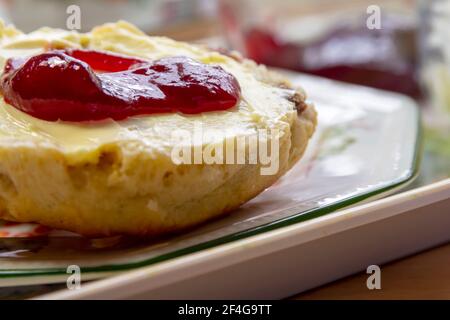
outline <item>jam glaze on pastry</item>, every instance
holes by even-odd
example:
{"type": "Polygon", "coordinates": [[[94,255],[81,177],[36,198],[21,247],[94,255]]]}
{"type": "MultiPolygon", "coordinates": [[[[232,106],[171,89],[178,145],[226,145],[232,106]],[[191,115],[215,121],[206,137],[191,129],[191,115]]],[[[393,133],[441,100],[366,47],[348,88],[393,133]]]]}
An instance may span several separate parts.
{"type": "Polygon", "coordinates": [[[86,121],[108,119],[121,120],[134,115],[158,113],[181,112],[187,114],[225,110],[235,107],[240,97],[240,88],[236,79],[220,67],[201,63],[185,57],[166,57],[153,62],[95,51],[80,50],[49,51],[29,58],[10,58],[6,63],[1,82],[1,90],[6,102],[24,112],[40,119],[51,121],[61,120],[70,121],[86,121]]]}
{"type": "MultiPolygon", "coordinates": [[[[301,158],[316,125],[316,114],[313,107],[305,102],[305,93],[293,89],[285,79],[248,60],[222,54],[205,48],[160,37],[149,37],[125,21],[100,26],[85,34],[47,28],[24,34],[12,27],[0,23],[0,66],[2,70],[8,61],[35,56],[54,50],[95,51],[127,56],[137,60],[153,61],[182,57],[213,67],[219,67],[236,79],[240,90],[240,95],[234,106],[214,111],[189,114],[177,112],[132,115],[117,121],[109,118],[94,122],[62,121],[55,118],[44,120],[22,111],[0,99],[0,219],[22,222],[37,222],[47,226],[73,231],[88,236],[107,236],[115,234],[158,235],[186,228],[231,211],[258,194],[273,183],[301,158]],[[279,132],[279,169],[275,175],[260,175],[261,164],[215,164],[177,165],[172,161],[171,151],[178,142],[171,133],[179,128],[192,133],[199,122],[205,130],[226,130],[226,140],[234,140],[255,135],[259,129],[275,130],[279,132]]],[[[203,147],[224,142],[216,136],[207,134],[202,141],[203,147]]]]}

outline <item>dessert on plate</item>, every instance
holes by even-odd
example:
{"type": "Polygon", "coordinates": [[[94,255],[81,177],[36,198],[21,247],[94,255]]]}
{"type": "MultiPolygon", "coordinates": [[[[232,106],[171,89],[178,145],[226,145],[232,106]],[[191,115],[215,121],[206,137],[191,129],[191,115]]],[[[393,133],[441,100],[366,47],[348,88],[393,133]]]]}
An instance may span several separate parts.
{"type": "Polygon", "coordinates": [[[120,234],[155,236],[183,229],[229,212],[257,195],[272,184],[300,159],[316,126],[316,114],[313,106],[307,103],[302,90],[293,88],[284,78],[234,53],[224,53],[162,37],[149,37],[131,24],[121,21],[100,26],[87,33],[44,28],[25,34],[11,26],[0,23],[0,60],[2,73],[0,86],[0,219],[21,222],[36,222],[46,226],[73,231],[88,236],[106,236],[120,234]],[[275,164],[265,161],[270,153],[275,164]]]}

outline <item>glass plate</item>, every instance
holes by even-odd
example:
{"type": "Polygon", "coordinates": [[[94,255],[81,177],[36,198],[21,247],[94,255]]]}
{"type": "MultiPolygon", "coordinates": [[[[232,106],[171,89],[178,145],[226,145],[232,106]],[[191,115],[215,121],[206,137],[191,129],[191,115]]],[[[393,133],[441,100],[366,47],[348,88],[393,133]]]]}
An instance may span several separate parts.
{"type": "Polygon", "coordinates": [[[384,196],[397,190],[411,180],[417,174],[420,146],[420,113],[414,101],[402,95],[288,72],[293,81],[306,89],[310,100],[314,102],[319,114],[319,125],[303,159],[277,183],[231,214],[182,234],[164,238],[149,240],[121,237],[102,239],[87,239],[71,233],[53,230],[37,225],[0,222],[0,286],[34,283],[46,283],[64,281],[68,277],[67,266],[74,265],[81,267],[83,280],[103,277],[111,273],[156,263],[243,238],[317,217],[368,199],[384,196]]]}

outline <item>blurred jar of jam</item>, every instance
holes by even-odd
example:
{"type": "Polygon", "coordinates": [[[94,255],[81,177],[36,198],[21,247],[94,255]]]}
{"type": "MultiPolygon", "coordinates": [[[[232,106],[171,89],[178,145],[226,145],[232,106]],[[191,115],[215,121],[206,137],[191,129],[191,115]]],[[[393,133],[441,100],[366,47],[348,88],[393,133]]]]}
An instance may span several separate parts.
{"type": "Polygon", "coordinates": [[[220,12],[227,39],[231,47],[242,52],[248,57],[266,65],[284,68],[346,82],[402,93],[418,99],[422,94],[418,76],[419,68],[418,32],[416,14],[416,0],[378,0],[375,8],[369,0],[285,0],[281,1],[267,0],[221,0],[220,12]],[[379,25],[372,22],[379,17],[379,25]]]}

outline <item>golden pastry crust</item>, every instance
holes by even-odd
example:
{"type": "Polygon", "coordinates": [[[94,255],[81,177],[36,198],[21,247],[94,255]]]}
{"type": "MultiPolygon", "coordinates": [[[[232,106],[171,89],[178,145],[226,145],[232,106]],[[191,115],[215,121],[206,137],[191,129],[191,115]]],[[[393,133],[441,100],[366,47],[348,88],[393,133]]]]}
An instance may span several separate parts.
{"type": "MultiPolygon", "coordinates": [[[[258,128],[278,129],[281,133],[279,143],[279,169],[275,175],[261,175],[261,164],[174,164],[169,151],[172,142],[162,139],[158,141],[152,118],[146,125],[147,135],[121,137],[121,130],[112,139],[108,130],[108,139],[91,142],[87,147],[79,148],[65,143],[73,137],[61,137],[58,130],[74,129],[66,124],[49,124],[18,115],[7,106],[0,122],[18,132],[13,134],[0,134],[0,219],[21,222],[36,222],[55,228],[69,230],[88,236],[104,236],[123,234],[153,236],[184,229],[229,212],[257,195],[272,184],[300,159],[316,126],[316,113],[313,107],[305,102],[305,93],[300,90],[292,90],[287,80],[248,60],[230,60],[217,53],[211,53],[208,59],[216,60],[231,71],[238,70],[238,80],[244,79],[250,83],[243,86],[243,103],[233,111],[200,117],[196,120],[213,127],[223,116],[223,123],[234,123],[236,118],[243,121],[233,129],[234,135],[227,138],[236,140],[242,134],[238,129],[254,131],[258,128]],[[252,102],[252,84],[269,97],[267,104],[275,102],[272,106],[260,107],[252,102]],[[41,136],[31,132],[47,126],[56,126],[41,136]],[[25,123],[30,126],[25,134],[14,126],[19,120],[21,127],[25,123]]],[[[122,22],[99,27],[106,35],[100,40],[95,30],[90,35],[64,34],[59,36],[47,30],[53,36],[50,45],[73,46],[79,45],[96,49],[119,51],[121,41],[128,39],[125,31],[131,30],[133,35],[137,32],[134,27],[122,22]],[[108,41],[113,34],[118,34],[117,47],[111,48],[108,41]]],[[[170,46],[178,44],[172,40],[146,37],[138,32],[139,37],[150,40],[136,43],[136,56],[143,56],[147,51],[158,52],[157,45],[166,46],[166,40],[170,46]]],[[[14,39],[23,46],[29,39],[2,26],[0,28],[14,34],[5,42],[5,32],[0,32],[3,38],[2,50],[10,50],[14,39]]],[[[179,115],[157,118],[163,123],[172,123],[176,126],[192,120],[179,115]]],[[[181,50],[194,52],[202,56],[207,53],[204,49],[180,43],[181,50]]],[[[85,128],[66,132],[85,134],[85,128]]],[[[127,122],[127,133],[133,131],[127,122]]]]}

